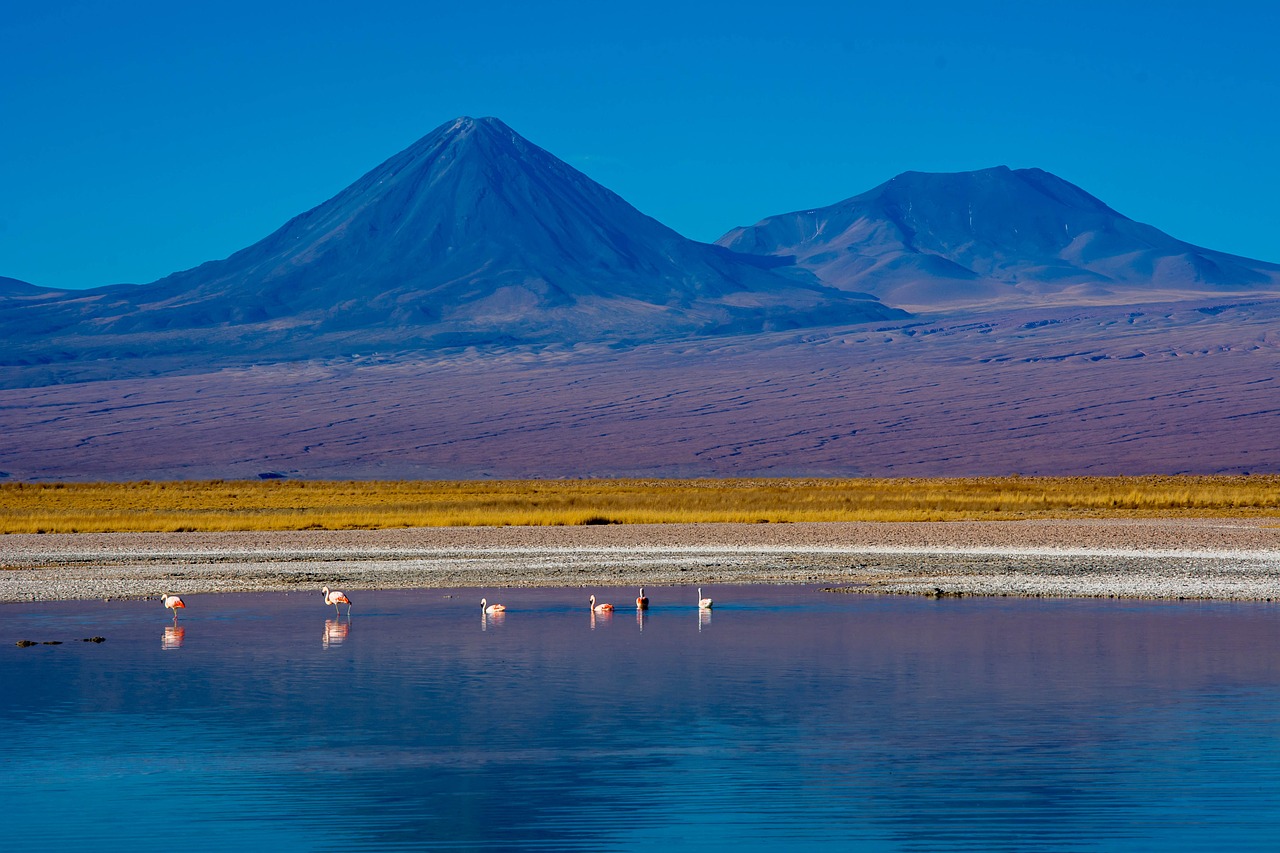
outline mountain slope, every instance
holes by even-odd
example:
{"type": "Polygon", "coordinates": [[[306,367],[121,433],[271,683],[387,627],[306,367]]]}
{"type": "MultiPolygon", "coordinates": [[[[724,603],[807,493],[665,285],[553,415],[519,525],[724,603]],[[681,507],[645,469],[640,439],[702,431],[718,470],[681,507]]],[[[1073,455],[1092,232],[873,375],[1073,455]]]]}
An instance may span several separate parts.
{"type": "Polygon", "coordinates": [[[972,172],[946,173],[907,172],[871,190],[827,207],[770,217],[753,226],[734,229],[716,242],[739,252],[791,257],[831,286],[871,293],[891,304],[919,310],[941,307],[1059,303],[1080,304],[1159,300],[1209,292],[1280,289],[1280,265],[1246,259],[1194,246],[1123,216],[1078,187],[1039,169],[1011,170],[1004,166],[972,172]]]}
{"type": "Polygon", "coordinates": [[[0,276],[0,298],[9,297],[37,297],[59,292],[52,289],[39,286],[13,278],[0,276]]]}
{"type": "Polygon", "coordinates": [[[356,349],[532,342],[570,343],[798,327],[836,322],[855,323],[901,315],[867,297],[827,288],[803,270],[773,271],[777,263],[690,241],[631,207],[624,200],[493,119],[460,118],[439,128],[374,169],[332,199],[293,219],[263,240],[228,257],[141,286],[119,285],[73,294],[23,318],[0,312],[0,332],[16,336],[31,328],[45,339],[62,338],[62,348],[183,351],[206,344],[223,347],[233,340],[259,352],[313,355],[356,349]]]}

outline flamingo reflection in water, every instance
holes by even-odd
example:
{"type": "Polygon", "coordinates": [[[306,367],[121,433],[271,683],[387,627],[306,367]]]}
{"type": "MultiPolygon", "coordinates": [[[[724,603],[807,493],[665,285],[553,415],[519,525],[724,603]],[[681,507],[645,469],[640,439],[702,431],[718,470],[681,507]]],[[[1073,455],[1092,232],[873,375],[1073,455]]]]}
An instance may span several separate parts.
{"type": "Polygon", "coordinates": [[[699,632],[705,627],[709,627],[711,623],[712,611],[708,608],[706,609],[699,609],[698,613],[699,623],[699,632]]]}
{"type": "Polygon", "coordinates": [[[350,621],[343,622],[338,619],[330,620],[326,618],[324,633],[322,639],[323,648],[328,648],[331,646],[341,645],[348,637],[351,627],[350,621]]]}
{"type": "Polygon", "coordinates": [[[185,627],[174,625],[165,627],[162,639],[162,650],[173,650],[180,649],[183,645],[185,638],[185,627]]]}
{"type": "Polygon", "coordinates": [[[643,609],[637,609],[636,614],[636,621],[640,632],[642,633],[644,629],[645,621],[647,617],[647,612],[643,609]]]}

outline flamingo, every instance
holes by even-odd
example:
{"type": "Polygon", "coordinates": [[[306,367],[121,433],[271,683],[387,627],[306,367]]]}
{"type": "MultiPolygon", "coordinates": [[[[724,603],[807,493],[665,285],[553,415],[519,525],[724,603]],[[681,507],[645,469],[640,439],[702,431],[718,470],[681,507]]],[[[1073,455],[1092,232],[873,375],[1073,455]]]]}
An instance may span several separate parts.
{"type": "Polygon", "coordinates": [[[647,610],[649,607],[649,600],[645,595],[643,587],[640,587],[639,596],[636,600],[636,606],[638,610],[647,610]]]}
{"type": "Polygon", "coordinates": [[[488,604],[487,599],[482,597],[481,607],[482,605],[482,611],[486,614],[495,614],[505,612],[507,608],[502,604],[488,604]]]}
{"type": "Polygon", "coordinates": [[[713,600],[710,598],[703,597],[702,592],[702,588],[698,588],[699,603],[698,607],[702,610],[710,610],[713,606],[713,600]]]}
{"type": "Polygon", "coordinates": [[[322,590],[324,597],[324,602],[326,605],[331,604],[335,607],[335,615],[340,615],[338,605],[340,603],[348,603],[348,617],[350,617],[351,609],[351,602],[344,592],[331,589],[325,585],[322,590]]]}
{"type": "Polygon", "coordinates": [[[165,608],[172,610],[175,624],[178,616],[177,610],[186,608],[184,601],[177,595],[173,595],[164,593],[160,596],[165,608]]]}
{"type": "Polygon", "coordinates": [[[614,611],[614,605],[607,603],[596,604],[596,598],[593,593],[590,597],[589,602],[591,608],[593,612],[605,613],[614,611]]]}

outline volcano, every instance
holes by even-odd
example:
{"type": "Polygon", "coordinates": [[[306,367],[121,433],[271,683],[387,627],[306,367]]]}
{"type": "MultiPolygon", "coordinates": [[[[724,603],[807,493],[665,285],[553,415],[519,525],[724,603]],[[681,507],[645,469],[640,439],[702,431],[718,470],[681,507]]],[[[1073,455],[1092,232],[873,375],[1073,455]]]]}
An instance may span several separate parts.
{"type": "Polygon", "coordinates": [[[118,355],[179,354],[189,358],[237,352],[257,359],[324,356],[343,352],[470,345],[644,341],[677,336],[752,332],[903,317],[868,296],[822,286],[811,273],[684,238],[493,118],[462,118],[448,122],[368,173],[342,192],[234,255],[143,285],[116,285],[0,310],[0,330],[21,350],[21,341],[74,358],[116,359],[118,355]]]}
{"type": "Polygon", "coordinates": [[[893,305],[921,311],[963,307],[1009,307],[1054,304],[1121,304],[1175,300],[1231,292],[1280,291],[1280,266],[1194,246],[1120,214],[1079,187],[1040,169],[1011,169],[1004,167],[957,173],[906,172],[871,190],[826,207],[771,216],[753,226],[736,228],[716,242],[726,248],[787,259],[835,287],[872,294],[893,305]]]}

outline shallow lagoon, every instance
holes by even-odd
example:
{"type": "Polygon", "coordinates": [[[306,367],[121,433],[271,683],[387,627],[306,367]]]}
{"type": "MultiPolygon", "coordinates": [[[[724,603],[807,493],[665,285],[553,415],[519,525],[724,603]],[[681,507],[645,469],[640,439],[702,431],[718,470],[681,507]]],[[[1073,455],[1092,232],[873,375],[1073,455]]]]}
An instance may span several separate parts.
{"type": "Polygon", "coordinates": [[[298,849],[541,847],[552,849],[768,848],[805,843],[870,850],[1275,849],[1280,832],[1280,606],[1262,604],[879,597],[824,593],[812,587],[741,586],[712,588],[716,611],[700,615],[692,588],[650,588],[653,609],[640,621],[632,606],[636,591],[579,589],[355,591],[351,621],[324,607],[318,593],[189,596],[177,630],[158,601],[5,605],[0,611],[5,738],[0,749],[0,795],[6,816],[5,849],[224,849],[233,844],[298,849]],[[591,617],[585,601],[592,590],[620,607],[611,617],[591,617]],[[511,607],[501,620],[481,617],[481,594],[511,607]],[[59,646],[16,647],[22,638],[66,641],[59,646]]]}

